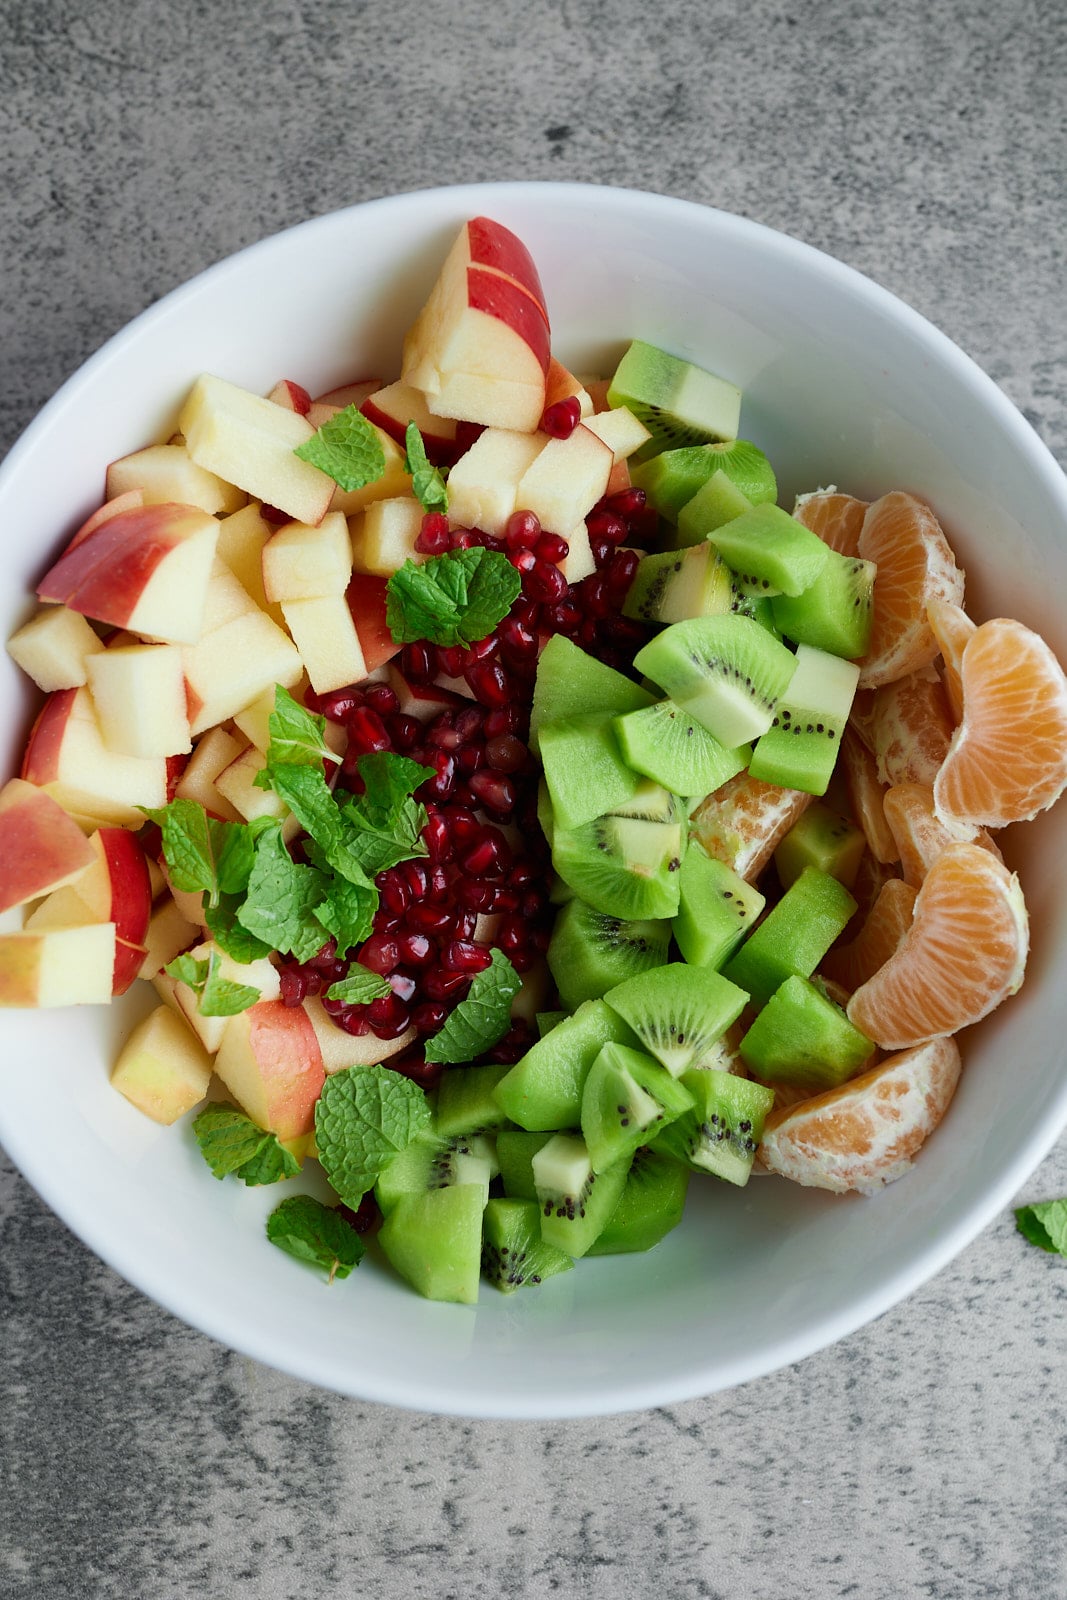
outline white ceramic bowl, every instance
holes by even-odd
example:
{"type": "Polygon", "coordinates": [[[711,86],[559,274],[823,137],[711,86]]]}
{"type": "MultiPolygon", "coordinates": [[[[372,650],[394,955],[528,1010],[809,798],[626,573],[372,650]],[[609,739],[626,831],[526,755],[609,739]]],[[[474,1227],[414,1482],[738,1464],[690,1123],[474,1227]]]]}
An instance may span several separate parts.
{"type": "MultiPolygon", "coordinates": [[[[764,1178],[743,1189],[694,1181],[685,1223],[649,1256],[591,1260],[537,1290],[506,1298],[486,1289],[477,1309],[427,1303],[369,1259],[352,1279],[329,1288],[265,1241],[261,1222],[279,1196],[212,1180],[185,1125],[159,1129],[107,1087],[108,1063],[136,1008],[6,1014],[0,1139],[41,1196],[101,1257],[157,1301],[216,1338],[267,1363],[352,1396],[473,1416],[552,1417],[612,1412],[677,1401],[745,1381],[805,1356],[880,1314],[940,1268],[1003,1207],[1067,1123],[1067,1032],[1059,973],[1067,963],[1067,908],[1058,872],[1067,830],[1067,805],[1007,839],[1030,904],[1035,946],[1024,992],[963,1041],[966,1073],[948,1117],[908,1176],[875,1199],[839,1198],[764,1178]]],[[[1018,412],[968,358],[915,313],[849,268],[763,227],[685,202],[615,189],[507,183],[400,195],[314,220],[240,253],[161,301],[108,343],[47,405],[0,470],[4,621],[8,630],[25,616],[35,579],[101,494],[104,463],[164,432],[192,378],[207,369],[261,392],[286,375],[318,391],[365,373],[397,371],[401,330],[420,305],[459,223],[487,213],[519,232],[541,268],[560,356],[579,370],[608,370],[628,339],[638,335],[711,367],[744,387],[743,431],[770,453],[788,506],[795,491],[833,482],[865,498],[903,487],[931,501],[969,573],[968,601],[974,615],[1017,614],[1067,655],[1067,481],[1018,412]]],[[[0,667],[8,768],[15,768],[32,700],[8,663],[0,667]]]]}

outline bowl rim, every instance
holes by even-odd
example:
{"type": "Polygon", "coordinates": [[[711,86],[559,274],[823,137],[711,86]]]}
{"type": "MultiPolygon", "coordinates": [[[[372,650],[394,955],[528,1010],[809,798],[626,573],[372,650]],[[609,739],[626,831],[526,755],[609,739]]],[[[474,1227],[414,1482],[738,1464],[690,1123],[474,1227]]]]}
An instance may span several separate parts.
{"type": "MultiPolygon", "coordinates": [[[[343,1370],[339,1362],[303,1359],[301,1348],[276,1348],[268,1328],[230,1328],[225,1306],[190,1305],[155,1262],[127,1260],[121,1239],[99,1233],[92,1220],[72,1207],[48,1161],[44,1147],[5,1127],[4,1106],[0,1100],[0,1136],[8,1155],[24,1177],[64,1224],[108,1266],[184,1323],[278,1371],[353,1398],[441,1415],[504,1420],[548,1420],[622,1414],[703,1397],[763,1377],[825,1348],[879,1317],[928,1281],[966,1247],[1006,1206],[1067,1128],[1067,1076],[1040,1127],[972,1209],[862,1298],[803,1332],[783,1334],[749,1353],[704,1369],[696,1361],[684,1377],[607,1382],[583,1399],[510,1394],[505,1402],[481,1403],[470,1392],[440,1395],[430,1378],[413,1373],[402,1382],[343,1370]]],[[[638,204],[650,218],[669,215],[731,234],[739,241],[811,266],[870,309],[886,314],[905,328],[982,400],[1067,518],[1067,479],[1050,451],[1012,401],[967,353],[918,311],[859,270],[778,229],[691,199],[622,186],[518,180],[423,187],[386,195],[325,212],[260,239],[219,260],[167,292],[114,333],[72,373],[23,430],[0,464],[0,501],[41,434],[77,402],[99,372],[145,329],[178,314],[203,291],[242,271],[247,261],[284,238],[333,226],[341,216],[357,213],[366,218],[409,209],[431,194],[472,216],[491,209],[495,197],[513,203],[527,193],[542,202],[638,204]]]]}

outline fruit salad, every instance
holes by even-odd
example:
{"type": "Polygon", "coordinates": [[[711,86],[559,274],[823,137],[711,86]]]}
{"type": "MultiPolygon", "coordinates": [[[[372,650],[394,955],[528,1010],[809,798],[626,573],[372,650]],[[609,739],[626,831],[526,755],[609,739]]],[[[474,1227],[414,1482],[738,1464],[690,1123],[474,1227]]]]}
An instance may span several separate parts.
{"type": "Polygon", "coordinates": [[[1020,988],[1028,954],[1027,906],[995,834],[1049,807],[1067,786],[1067,680],[1047,645],[1019,621],[968,617],[963,575],[933,509],[903,491],[868,502],[826,487],[783,509],[771,461],[741,433],[741,392],[723,378],[635,337],[611,373],[574,375],[552,353],[549,312],[533,258],[515,234],[488,218],[465,223],[404,343],[401,368],[315,395],[286,377],[265,397],[204,373],[183,399],[176,433],[109,464],[104,500],[38,583],[39,609],[7,645],[45,697],[17,777],[0,790],[0,909],[22,919],[0,935],[0,1005],[104,1004],[147,981],[159,1002],[125,1040],[110,1081],[133,1108],[196,1142],[208,1181],[279,1186],[267,1239],[334,1278],[347,1278],[369,1247],[423,1295],[470,1303],[483,1279],[505,1292],[540,1284],[585,1256],[650,1250],[680,1221],[690,1180],[745,1185],[753,1174],[868,1195],[901,1176],[947,1109],[962,1068],[959,1035],[1020,988]],[[333,1192],[328,1205],[291,1181],[315,1167],[333,1192]]]}

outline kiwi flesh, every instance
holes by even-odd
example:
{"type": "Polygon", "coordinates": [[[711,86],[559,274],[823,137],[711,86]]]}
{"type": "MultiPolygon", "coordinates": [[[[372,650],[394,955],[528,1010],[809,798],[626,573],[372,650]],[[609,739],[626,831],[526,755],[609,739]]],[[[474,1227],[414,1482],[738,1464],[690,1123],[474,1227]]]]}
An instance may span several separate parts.
{"type": "MultiPolygon", "coordinates": [[[[821,801],[813,801],[773,851],[776,871],[783,890],[789,888],[806,866],[813,866],[837,879],[849,889],[853,887],[866,847],[866,839],[861,829],[821,801]]],[[[684,904],[684,876],[681,896],[684,904]]]]}
{"type": "Polygon", "coordinates": [[[673,926],[675,940],[686,962],[694,966],[718,968],[733,954],[765,906],[765,897],[758,889],[747,883],[727,864],[706,854],[698,844],[691,844],[682,863],[679,880],[680,904],[673,926]]]}
{"type": "Polygon", "coordinates": [[[852,660],[865,656],[869,648],[873,611],[873,594],[876,565],[857,557],[847,557],[832,549],[814,583],[798,596],[778,595],[770,601],[776,625],[783,635],[799,644],[806,644],[852,660]]]}
{"type": "Polygon", "coordinates": [[[602,1000],[589,1000],[529,1049],[525,1056],[507,1072],[494,1091],[500,1105],[512,1123],[531,1131],[549,1131],[579,1126],[583,1086],[590,1067],[603,1045],[611,1041],[630,1043],[634,1037],[624,1021],[602,1000]]]}
{"type": "Polygon", "coordinates": [[[670,625],[636,655],[634,665],[661,686],[664,692],[693,716],[726,748],[735,748],[761,736],[771,725],[776,704],[791,680],[796,664],[792,653],[751,618],[732,613],[722,616],[702,617],[670,625]]]}
{"type": "Polygon", "coordinates": [[[695,543],[690,549],[655,553],[642,558],[623,605],[623,614],[633,619],[654,624],[668,624],[699,616],[720,614],[730,609],[733,594],[732,577],[726,564],[710,544],[695,543]]]}
{"type": "Polygon", "coordinates": [[[603,1048],[592,1065],[582,1092],[581,1130],[594,1171],[598,1173],[632,1157],[638,1146],[646,1142],[657,1130],[693,1106],[689,1093],[660,1065],[644,1052],[610,1043],[603,1048]]]}
{"type": "Polygon", "coordinates": [[[574,1257],[583,1256],[596,1240],[614,1211],[625,1185],[629,1161],[623,1160],[599,1173],[594,1172],[587,1145],[580,1136],[557,1132],[533,1157],[532,1165],[537,1197],[541,1212],[541,1233],[544,1240],[574,1257]]]}
{"type": "Polygon", "coordinates": [[[825,793],[830,781],[858,683],[859,665],[803,643],[797,647],[795,673],[775,706],[770,728],[756,741],[748,766],[753,778],[819,796],[825,793]]]}
{"type": "Polygon", "coordinates": [[[721,526],[714,534],[714,543],[742,587],[758,595],[800,595],[814,583],[829,557],[829,547],[812,532],[776,505],[768,503],[756,506],[721,526]]]}
{"type": "Polygon", "coordinates": [[[584,1000],[597,998],[629,976],[665,962],[670,938],[670,923],[648,920],[629,922],[598,912],[576,897],[563,908],[557,917],[547,953],[547,962],[564,1005],[573,1012],[584,1000]]]}
{"type": "Polygon", "coordinates": [[[727,749],[696,720],[668,697],[643,710],[614,719],[614,729],[620,750],[630,768],[645,775],[678,795],[704,795],[718,788],[747,765],[751,747],[727,749]]]}
{"type": "Polygon", "coordinates": [[[487,1064],[475,1066],[454,1066],[443,1074],[436,1092],[434,1119],[436,1134],[445,1139],[474,1135],[503,1126],[507,1120],[495,1097],[494,1089],[509,1069],[506,1065],[487,1064]]]}
{"type": "Polygon", "coordinates": [[[380,1247],[396,1271],[422,1295],[433,1300],[473,1304],[477,1302],[482,1248],[482,1221],[487,1199],[482,1185],[465,1183],[401,1196],[385,1217],[377,1236],[380,1247]]]}
{"type": "Polygon", "coordinates": [[[790,1084],[813,1095],[839,1086],[860,1071],[873,1053],[875,1043],[850,1022],[845,1012],[812,981],[796,976],[787,979],[766,1003],[740,1042],[740,1054],[754,1076],[768,1082],[790,1084]]]}
{"type": "Polygon", "coordinates": [[[552,846],[553,865],[557,873],[577,894],[596,910],[627,921],[668,919],[676,914],[679,901],[677,873],[681,863],[684,842],[680,821],[665,822],[621,815],[608,815],[573,830],[556,829],[552,846]]]}
{"type": "Polygon", "coordinates": [[[397,1154],[381,1172],[374,1188],[375,1197],[384,1216],[388,1215],[402,1198],[456,1185],[480,1186],[487,1197],[491,1180],[499,1170],[492,1138],[470,1135],[442,1138],[433,1127],[397,1154]]]}
{"type": "Polygon", "coordinates": [[[751,442],[739,439],[666,451],[632,468],[631,479],[633,486],[644,490],[649,504],[669,523],[677,525],[681,513],[714,475],[720,472],[749,505],[776,500],[777,492],[775,477],[766,456],[751,442]]]}
{"type": "Polygon", "coordinates": [[[544,1038],[556,1026],[567,1018],[568,1014],[567,1010],[550,1010],[536,1013],[535,1022],[539,1038],[544,1038]]]}
{"type": "Polygon", "coordinates": [[[634,1155],[621,1196],[609,1220],[587,1254],[598,1255],[640,1252],[649,1250],[678,1225],[682,1218],[691,1169],[682,1163],[647,1146],[640,1146],[634,1155]]]}
{"type": "Polygon", "coordinates": [[[483,1219],[481,1268],[487,1281],[504,1293],[511,1293],[524,1286],[537,1286],[550,1277],[573,1268],[574,1262],[570,1255],[543,1241],[540,1224],[540,1207],[535,1199],[491,1198],[486,1206],[483,1219]]]}
{"type": "Polygon", "coordinates": [[[497,1154],[500,1170],[500,1180],[506,1197],[527,1200],[536,1200],[536,1191],[533,1179],[532,1161],[534,1156],[554,1134],[547,1131],[532,1132],[520,1129],[507,1128],[500,1131],[496,1139],[497,1154]]]}
{"type": "Polygon", "coordinates": [[[603,712],[576,716],[546,723],[540,731],[540,752],[556,828],[576,828],[631,800],[638,787],[638,778],[621,753],[611,716],[603,712]]]}
{"type": "MultiPolygon", "coordinates": [[[[697,545],[713,536],[717,530],[735,518],[752,509],[754,502],[728,474],[719,468],[680,510],[676,527],[667,530],[664,542],[668,548],[678,549],[697,545]]],[[[773,493],[769,498],[776,499],[773,493]]]]}
{"type": "Polygon", "coordinates": [[[562,634],[554,634],[539,657],[530,720],[530,748],[536,753],[539,748],[539,733],[542,725],[576,715],[600,712],[613,715],[640,708],[651,703],[656,696],[642,689],[628,677],[583,651],[562,634]]]}
{"type": "Polygon", "coordinates": [[[737,438],[742,392],[734,385],[696,365],[640,340],[633,341],[621,360],[607,390],[608,407],[626,406],[645,426],[652,437],[636,454],[641,461],[673,447],[737,438]]]}
{"type": "Polygon", "coordinates": [[[765,1120],[774,1103],[774,1092],[763,1086],[725,1072],[694,1069],[684,1073],[682,1083],[694,1098],[694,1109],[668,1126],[655,1140],[653,1149],[741,1187],[749,1179],[765,1120]]]}
{"type": "Polygon", "coordinates": [[[694,967],[681,963],[672,963],[626,981],[605,996],[606,1003],[628,1024],[643,1047],[676,1078],[685,1071],[736,1021],[747,1002],[748,992],[709,967],[694,967]]]}
{"type": "Polygon", "coordinates": [[[838,880],[814,867],[806,868],[723,968],[725,977],[747,991],[754,1006],[760,1008],[790,976],[810,977],[858,907],[852,895],[838,880]]]}

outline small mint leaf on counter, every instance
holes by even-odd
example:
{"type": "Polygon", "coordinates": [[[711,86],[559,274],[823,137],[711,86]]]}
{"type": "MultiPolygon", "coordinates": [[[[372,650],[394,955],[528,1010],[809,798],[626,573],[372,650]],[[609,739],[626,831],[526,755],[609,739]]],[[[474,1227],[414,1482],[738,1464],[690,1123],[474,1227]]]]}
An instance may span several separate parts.
{"type": "Polygon", "coordinates": [[[1014,1213],[1018,1229],[1030,1243],[1045,1251],[1067,1257],[1067,1196],[1049,1201],[1032,1203],[1016,1209],[1014,1213]]]}
{"type": "Polygon", "coordinates": [[[328,1281],[347,1278],[362,1259],[365,1247],[357,1232],[340,1214],[337,1208],[327,1206],[307,1195],[293,1195],[282,1201],[269,1215],[266,1225],[267,1238],[274,1244],[295,1258],[319,1267],[328,1274],[328,1281]]]}

